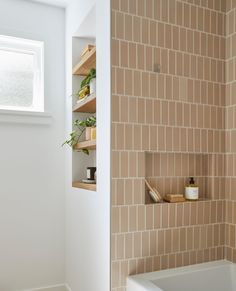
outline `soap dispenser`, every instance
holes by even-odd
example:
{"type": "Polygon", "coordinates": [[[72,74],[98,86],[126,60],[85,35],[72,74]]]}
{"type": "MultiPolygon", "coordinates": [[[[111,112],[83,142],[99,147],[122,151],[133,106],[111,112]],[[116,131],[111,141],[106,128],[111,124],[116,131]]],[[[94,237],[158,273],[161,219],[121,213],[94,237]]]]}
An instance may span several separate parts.
{"type": "Polygon", "coordinates": [[[189,181],[188,185],[185,188],[185,198],[188,200],[198,200],[199,198],[199,189],[197,185],[196,186],[195,181],[193,177],[191,177],[190,176],[189,181]]]}

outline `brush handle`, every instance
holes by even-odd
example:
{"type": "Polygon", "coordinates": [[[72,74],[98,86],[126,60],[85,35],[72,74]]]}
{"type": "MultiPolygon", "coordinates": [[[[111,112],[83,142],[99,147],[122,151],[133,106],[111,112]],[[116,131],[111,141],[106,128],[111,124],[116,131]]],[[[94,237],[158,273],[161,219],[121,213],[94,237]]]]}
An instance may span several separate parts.
{"type": "Polygon", "coordinates": [[[146,179],[145,178],[145,182],[150,191],[154,192],[153,189],[146,179]]]}

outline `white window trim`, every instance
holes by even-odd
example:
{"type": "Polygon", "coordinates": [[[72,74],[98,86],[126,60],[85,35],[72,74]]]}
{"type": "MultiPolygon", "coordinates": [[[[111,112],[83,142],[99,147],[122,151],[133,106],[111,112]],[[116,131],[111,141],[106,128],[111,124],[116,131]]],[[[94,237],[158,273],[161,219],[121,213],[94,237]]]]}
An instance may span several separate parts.
{"type": "Polygon", "coordinates": [[[25,113],[26,112],[41,112],[41,113],[45,112],[44,105],[44,61],[43,63],[44,57],[44,43],[40,41],[37,41],[19,38],[0,35],[0,49],[11,51],[26,53],[35,55],[35,68],[37,68],[35,77],[34,82],[33,103],[32,107],[24,107],[8,106],[4,106],[0,105],[0,113],[4,111],[19,112],[25,113]]]}
{"type": "Polygon", "coordinates": [[[0,123],[8,123],[27,124],[33,124],[46,125],[51,124],[53,119],[51,114],[46,112],[38,112],[28,111],[10,110],[0,109],[0,123]]]}

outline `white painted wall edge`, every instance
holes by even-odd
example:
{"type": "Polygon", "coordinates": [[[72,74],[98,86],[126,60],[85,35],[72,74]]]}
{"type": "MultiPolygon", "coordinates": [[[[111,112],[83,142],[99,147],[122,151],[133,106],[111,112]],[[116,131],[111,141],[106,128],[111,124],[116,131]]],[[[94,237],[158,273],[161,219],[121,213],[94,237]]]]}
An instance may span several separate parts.
{"type": "Polygon", "coordinates": [[[41,124],[50,124],[52,121],[52,116],[50,113],[44,112],[21,111],[12,110],[8,110],[0,109],[0,122],[13,123],[18,123],[41,124]]]}
{"type": "Polygon", "coordinates": [[[67,285],[61,284],[60,285],[46,286],[47,287],[36,288],[24,290],[25,291],[71,291],[71,290],[67,285]]]}

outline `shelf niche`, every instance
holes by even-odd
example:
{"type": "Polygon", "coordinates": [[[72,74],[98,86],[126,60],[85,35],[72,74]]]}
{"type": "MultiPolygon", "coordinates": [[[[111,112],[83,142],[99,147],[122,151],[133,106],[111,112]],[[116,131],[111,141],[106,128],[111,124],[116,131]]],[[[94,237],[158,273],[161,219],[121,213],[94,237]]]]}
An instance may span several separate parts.
{"type": "MultiPolygon", "coordinates": [[[[91,140],[89,141],[81,141],[76,144],[73,149],[72,156],[72,187],[74,188],[83,189],[91,191],[96,191],[96,184],[91,184],[83,183],[82,180],[86,178],[86,168],[92,166],[96,166],[96,140],[91,140]],[[83,153],[79,153],[84,149],[91,151],[89,156],[83,153]]],[[[87,75],[92,68],[96,68],[96,46],[95,46],[85,53],[81,59],[81,52],[85,52],[85,48],[88,48],[88,44],[95,44],[95,40],[91,38],[75,37],[73,39],[73,52],[74,60],[73,64],[72,73],[74,76],[72,79],[72,88],[73,92],[78,92],[80,89],[82,79],[87,75]]],[[[72,110],[73,113],[72,118],[72,123],[77,119],[84,120],[85,118],[96,114],[96,94],[91,94],[78,102],[77,97],[73,95],[72,110]]]]}
{"type": "MultiPolygon", "coordinates": [[[[159,191],[162,196],[166,194],[184,194],[185,187],[189,177],[194,177],[196,182],[199,187],[199,196],[200,200],[219,199],[224,191],[223,155],[219,154],[191,153],[186,153],[172,152],[168,153],[160,152],[145,152],[145,177],[149,183],[159,191]]],[[[154,203],[148,192],[147,187],[145,187],[145,204],[154,203]]]]}

